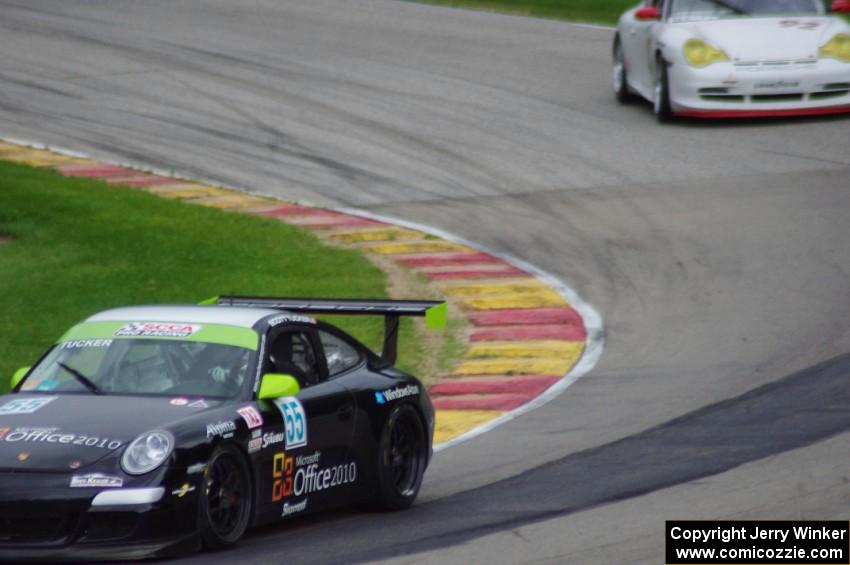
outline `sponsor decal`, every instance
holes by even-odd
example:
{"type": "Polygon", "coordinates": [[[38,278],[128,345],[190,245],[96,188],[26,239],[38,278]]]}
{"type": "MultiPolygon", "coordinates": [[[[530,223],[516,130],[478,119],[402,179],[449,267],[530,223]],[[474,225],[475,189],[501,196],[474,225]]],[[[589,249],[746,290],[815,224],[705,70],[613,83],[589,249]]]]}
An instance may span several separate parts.
{"type": "Polygon", "coordinates": [[[64,342],[60,345],[60,349],[94,348],[108,347],[113,343],[113,339],[82,339],[80,340],[75,340],[64,342]]]}
{"type": "Polygon", "coordinates": [[[70,487],[77,488],[102,487],[123,487],[123,479],[119,477],[109,476],[98,473],[91,473],[93,474],[79,475],[72,476],[70,483],[70,487]]]}
{"type": "Polygon", "coordinates": [[[263,425],[263,420],[262,416],[254,406],[246,406],[236,410],[246,423],[249,429],[259,428],[263,425]]]}
{"type": "Polygon", "coordinates": [[[800,83],[799,81],[788,81],[776,80],[778,81],[756,83],[755,86],[756,89],[770,89],[791,88],[798,87],[800,83]]]}
{"type": "Polygon", "coordinates": [[[188,399],[181,397],[177,397],[179,398],[174,398],[169,401],[170,404],[174,406],[185,406],[189,403],[188,399]]]}
{"type": "Polygon", "coordinates": [[[201,329],[202,325],[181,323],[153,322],[132,322],[116,331],[115,337],[151,337],[184,338],[189,337],[201,329]]]}
{"type": "Polygon", "coordinates": [[[188,475],[203,473],[207,467],[206,463],[197,463],[187,467],[187,471],[186,471],[188,475]]]}
{"type": "Polygon", "coordinates": [[[232,421],[220,421],[220,422],[208,424],[206,426],[206,433],[207,439],[210,439],[219,436],[226,438],[232,437],[234,432],[236,431],[236,424],[232,421]]]}
{"type": "MultiPolygon", "coordinates": [[[[777,71],[777,67],[769,64],[749,63],[735,63],[735,71],[738,73],[758,73],[763,72],[768,73],[777,71]]],[[[812,72],[817,70],[816,60],[808,62],[790,62],[781,65],[782,72],[801,71],[807,71],[812,72]]]]}
{"type": "Polygon", "coordinates": [[[282,518],[306,510],[307,503],[307,499],[306,499],[298,503],[294,503],[284,502],[282,510],[282,518]]]}
{"type": "Polygon", "coordinates": [[[185,483],[177,489],[173,490],[171,494],[176,496],[179,498],[183,498],[187,494],[191,492],[195,491],[196,487],[187,483],[185,483]]]}
{"type": "Polygon", "coordinates": [[[268,323],[270,327],[275,327],[284,323],[303,323],[316,324],[316,319],[306,316],[294,314],[288,314],[286,315],[281,315],[270,319],[268,323]]]}
{"type": "Polygon", "coordinates": [[[76,460],[74,461],[70,461],[68,465],[70,469],[75,470],[80,468],[82,464],[81,461],[76,460]]]}
{"type": "Polygon", "coordinates": [[[811,20],[782,20],[778,23],[780,27],[787,28],[797,27],[803,30],[814,30],[820,27],[820,22],[811,20]]]}
{"type": "Polygon", "coordinates": [[[35,412],[58,397],[51,397],[25,398],[10,400],[0,407],[0,415],[26,414],[30,414],[35,412]]]}
{"type": "Polygon", "coordinates": [[[388,402],[411,396],[419,395],[420,390],[418,385],[408,385],[403,387],[399,387],[381,392],[375,392],[376,402],[379,404],[384,404],[388,402]]]}
{"type": "Polygon", "coordinates": [[[64,432],[57,428],[37,428],[19,427],[4,433],[0,437],[0,441],[11,442],[26,442],[53,443],[77,445],[88,447],[93,447],[111,450],[117,449],[123,445],[121,441],[108,438],[64,432]]]}
{"type": "Polygon", "coordinates": [[[284,441],[285,433],[283,432],[274,433],[271,432],[263,434],[262,439],[262,448],[266,448],[270,445],[278,444],[284,441]]]}
{"type": "Polygon", "coordinates": [[[317,451],[310,455],[300,455],[295,458],[295,463],[298,467],[309,465],[316,464],[320,461],[321,452],[317,451]]]}
{"type": "Polygon", "coordinates": [[[29,459],[30,455],[30,453],[26,452],[22,452],[18,454],[17,459],[19,462],[23,462],[29,459]]]}
{"type": "Polygon", "coordinates": [[[280,411],[283,417],[285,429],[285,449],[288,450],[307,445],[307,421],[305,412],[303,406],[297,398],[293,397],[283,397],[274,400],[274,403],[280,411]]]}
{"type": "Polygon", "coordinates": [[[262,438],[251,438],[248,443],[248,454],[259,452],[262,448],[262,438]]]}
{"type": "Polygon", "coordinates": [[[311,455],[294,458],[283,452],[275,455],[273,459],[273,478],[272,501],[276,502],[290,496],[299,497],[356,482],[357,472],[356,462],[350,462],[323,468],[319,465],[320,451],[311,455]]]}
{"type": "Polygon", "coordinates": [[[298,496],[352,483],[356,480],[357,470],[355,461],[321,469],[317,463],[296,469],[293,485],[293,495],[298,496]]]}
{"type": "Polygon", "coordinates": [[[5,436],[11,429],[12,428],[7,427],[4,427],[0,428],[0,441],[2,441],[5,436]]]}
{"type": "Polygon", "coordinates": [[[199,408],[204,409],[209,407],[207,403],[202,399],[193,402],[189,404],[188,403],[188,407],[193,408],[199,408]]]}
{"type": "Polygon", "coordinates": [[[49,379],[45,379],[36,386],[34,390],[39,391],[50,391],[55,389],[61,383],[57,380],[49,379]]]}
{"type": "Polygon", "coordinates": [[[273,458],[273,471],[272,502],[278,502],[284,498],[292,495],[292,487],[294,464],[293,458],[283,453],[276,453],[273,458]]]}

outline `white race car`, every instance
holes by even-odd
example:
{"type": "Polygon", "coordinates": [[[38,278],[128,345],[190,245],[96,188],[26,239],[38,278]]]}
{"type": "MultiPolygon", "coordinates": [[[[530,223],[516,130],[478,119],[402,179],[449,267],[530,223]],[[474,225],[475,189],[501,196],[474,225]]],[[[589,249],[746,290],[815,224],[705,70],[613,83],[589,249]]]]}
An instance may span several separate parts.
{"type": "MultiPolygon", "coordinates": [[[[821,0],[648,0],[646,4],[628,10],[619,20],[613,48],[613,87],[618,101],[625,104],[638,94],[653,103],[655,113],[662,122],[675,115],[694,117],[755,117],[850,112],[850,25],[839,17],[827,15],[821,0]]],[[[834,0],[831,9],[837,13],[850,13],[850,0],[834,0]]]]}

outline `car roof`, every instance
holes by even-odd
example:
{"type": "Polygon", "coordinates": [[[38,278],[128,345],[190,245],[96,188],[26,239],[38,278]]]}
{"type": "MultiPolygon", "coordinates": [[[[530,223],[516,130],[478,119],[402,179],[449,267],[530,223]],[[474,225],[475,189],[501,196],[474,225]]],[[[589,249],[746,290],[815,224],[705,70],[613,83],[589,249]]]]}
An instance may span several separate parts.
{"type": "Polygon", "coordinates": [[[84,320],[88,322],[115,321],[178,322],[205,324],[219,324],[251,328],[259,321],[267,316],[284,313],[282,311],[270,309],[208,305],[199,306],[193,305],[157,305],[155,306],[140,306],[116,308],[100,312],[84,320]]]}

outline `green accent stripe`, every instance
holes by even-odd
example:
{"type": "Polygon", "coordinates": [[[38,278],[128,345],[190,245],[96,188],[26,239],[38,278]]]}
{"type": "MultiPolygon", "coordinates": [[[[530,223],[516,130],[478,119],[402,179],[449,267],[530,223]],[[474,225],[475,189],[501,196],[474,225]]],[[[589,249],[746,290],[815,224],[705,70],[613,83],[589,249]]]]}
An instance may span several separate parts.
{"type": "Polygon", "coordinates": [[[115,333],[133,321],[111,322],[88,322],[79,324],[71,328],[57,343],[73,340],[84,339],[170,339],[178,341],[188,341],[229,345],[257,351],[259,336],[253,329],[235,326],[216,324],[192,324],[202,326],[196,332],[186,337],[149,337],[143,336],[135,337],[121,336],[116,338],[115,333]]]}
{"type": "Polygon", "coordinates": [[[446,328],[448,316],[448,309],[447,304],[444,302],[426,310],[426,327],[429,329],[441,329],[446,328]]]}

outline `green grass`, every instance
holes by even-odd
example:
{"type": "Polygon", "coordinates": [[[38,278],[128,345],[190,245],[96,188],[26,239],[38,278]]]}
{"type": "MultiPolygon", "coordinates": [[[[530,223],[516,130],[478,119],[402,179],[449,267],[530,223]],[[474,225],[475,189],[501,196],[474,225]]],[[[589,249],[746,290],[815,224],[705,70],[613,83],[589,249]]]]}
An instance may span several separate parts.
{"type": "Polygon", "coordinates": [[[637,0],[423,0],[427,3],[492,11],[534,17],[558,19],[594,23],[615,24],[620,15],[629,8],[638,4],[637,0]]]}
{"type": "MultiPolygon", "coordinates": [[[[325,246],[314,236],[271,219],[252,217],[163,199],[137,190],[116,188],[98,181],[66,178],[53,171],[0,161],[0,237],[12,237],[12,241],[0,245],[0,392],[7,391],[9,378],[16,368],[32,364],[67,328],[99,310],[123,305],[169,303],[194,303],[217,294],[386,298],[385,274],[358,252],[325,246]]],[[[413,325],[406,319],[400,336],[399,367],[415,373],[424,355],[414,335],[413,325]]],[[[339,324],[372,347],[378,346],[383,329],[382,319],[348,317],[339,324]]]]}
{"type": "MultiPolygon", "coordinates": [[[[424,3],[438,4],[455,7],[478,9],[534,17],[614,25],[624,11],[639,4],[640,0],[418,0],[424,3]]],[[[831,2],[827,0],[825,4],[828,8],[831,2]]],[[[850,16],[843,16],[850,22],[850,16]]]]}

